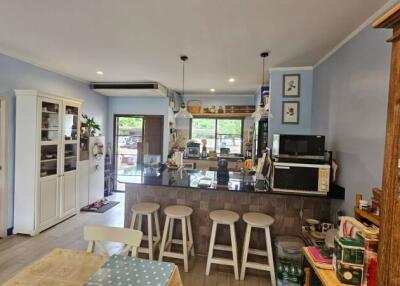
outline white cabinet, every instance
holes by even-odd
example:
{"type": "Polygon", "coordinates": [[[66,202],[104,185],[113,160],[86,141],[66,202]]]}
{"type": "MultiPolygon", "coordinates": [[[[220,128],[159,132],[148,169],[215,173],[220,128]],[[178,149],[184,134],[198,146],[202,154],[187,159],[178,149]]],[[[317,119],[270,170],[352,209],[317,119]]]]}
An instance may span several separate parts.
{"type": "Polygon", "coordinates": [[[76,213],[77,209],[77,179],[76,172],[67,172],[62,178],[62,186],[61,190],[62,194],[61,198],[62,204],[61,213],[62,217],[66,217],[72,214],[76,213]]]}
{"type": "Polygon", "coordinates": [[[104,198],[104,166],[105,168],[104,153],[105,138],[106,137],[102,136],[89,137],[89,200],[88,204],[93,203],[104,198]]]}
{"type": "Polygon", "coordinates": [[[50,178],[46,178],[39,181],[39,197],[38,201],[40,206],[39,211],[38,225],[39,229],[43,229],[57,223],[59,217],[58,214],[59,205],[58,203],[59,199],[58,192],[58,178],[54,176],[50,178]]]}
{"type": "Polygon", "coordinates": [[[82,208],[88,205],[89,203],[89,160],[84,160],[86,161],[80,161],[79,164],[79,207],[82,208]]]}
{"type": "Polygon", "coordinates": [[[80,188],[79,203],[80,208],[84,207],[97,201],[104,199],[104,176],[105,158],[104,154],[105,136],[95,136],[89,138],[89,160],[81,161],[79,163],[80,166],[79,171],[79,184],[80,188]]]}
{"type": "Polygon", "coordinates": [[[51,95],[32,90],[16,90],[16,134],[15,169],[14,232],[34,235],[72,215],[76,214],[79,209],[78,204],[78,184],[79,134],[80,100],[51,95]]]}

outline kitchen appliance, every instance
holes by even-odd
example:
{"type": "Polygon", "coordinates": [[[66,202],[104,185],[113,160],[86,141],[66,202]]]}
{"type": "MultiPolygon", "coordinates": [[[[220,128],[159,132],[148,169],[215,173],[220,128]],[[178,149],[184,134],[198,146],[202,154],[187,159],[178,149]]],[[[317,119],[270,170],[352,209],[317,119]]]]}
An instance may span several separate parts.
{"type": "Polygon", "coordinates": [[[218,162],[217,177],[217,181],[218,185],[227,185],[229,182],[229,177],[228,164],[227,160],[223,159],[220,159],[218,162]]]}
{"type": "Polygon", "coordinates": [[[254,157],[253,160],[256,164],[258,158],[261,158],[268,145],[268,118],[261,118],[259,121],[255,122],[254,126],[253,141],[253,146],[252,150],[254,151],[253,154],[254,157]]]}
{"type": "Polygon", "coordinates": [[[175,151],[172,157],[172,158],[175,162],[176,165],[180,167],[181,166],[183,165],[183,152],[179,151],[175,151]]]}
{"type": "Polygon", "coordinates": [[[220,154],[221,156],[225,155],[229,155],[230,151],[230,148],[222,147],[220,149],[220,154]]]}
{"type": "Polygon", "coordinates": [[[330,181],[330,165],[324,164],[307,164],[287,162],[274,162],[273,165],[272,178],[271,183],[272,191],[295,193],[312,194],[326,196],[329,191],[330,181]]]}
{"type": "Polygon", "coordinates": [[[323,162],[325,154],[325,137],[320,135],[300,135],[278,134],[273,134],[272,151],[272,155],[275,160],[280,161],[288,161],[293,162],[297,160],[307,160],[318,161],[323,162]]]}
{"type": "Polygon", "coordinates": [[[200,145],[200,143],[194,142],[188,142],[187,145],[187,157],[190,158],[200,158],[201,154],[200,145]]]}

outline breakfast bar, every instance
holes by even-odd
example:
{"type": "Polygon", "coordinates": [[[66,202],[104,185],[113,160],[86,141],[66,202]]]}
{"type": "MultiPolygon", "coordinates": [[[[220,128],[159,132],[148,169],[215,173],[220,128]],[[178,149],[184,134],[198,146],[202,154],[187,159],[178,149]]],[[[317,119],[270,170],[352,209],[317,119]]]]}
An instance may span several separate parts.
{"type": "MultiPolygon", "coordinates": [[[[170,205],[183,205],[191,207],[194,211],[191,216],[194,245],[197,254],[207,254],[210,239],[212,222],[209,217],[210,212],[216,210],[230,210],[242,215],[247,212],[261,212],[272,216],[275,220],[271,227],[272,237],[280,235],[300,235],[302,228],[302,218],[317,218],[322,221],[329,221],[330,211],[330,199],[326,197],[307,195],[277,193],[270,191],[256,191],[255,186],[255,180],[253,176],[237,172],[230,172],[228,185],[222,186],[216,184],[217,172],[196,170],[164,170],[160,172],[156,169],[147,169],[129,174],[125,176],[118,176],[119,181],[125,183],[126,188],[125,209],[125,228],[130,226],[132,214],[131,209],[132,205],[143,202],[152,202],[157,203],[161,206],[160,217],[160,225],[164,225],[165,216],[163,210],[170,205]]],[[[259,248],[265,247],[265,234],[256,228],[252,235],[251,244],[259,248]]],[[[241,247],[244,237],[246,224],[240,219],[236,226],[236,234],[239,248],[241,247]]],[[[217,243],[226,243],[229,238],[229,228],[217,229],[227,233],[217,235],[217,243]]],[[[179,228],[177,228],[174,236],[180,237],[179,228]]]]}

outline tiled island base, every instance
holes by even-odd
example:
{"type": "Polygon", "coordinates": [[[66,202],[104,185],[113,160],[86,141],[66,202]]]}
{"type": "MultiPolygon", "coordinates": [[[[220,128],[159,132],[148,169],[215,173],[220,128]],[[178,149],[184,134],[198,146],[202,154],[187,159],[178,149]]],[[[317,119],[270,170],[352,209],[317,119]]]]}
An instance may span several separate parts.
{"type": "MultiPolygon", "coordinates": [[[[176,204],[189,206],[194,210],[191,217],[195,249],[197,254],[207,254],[211,231],[212,222],[209,218],[209,212],[214,210],[221,209],[231,210],[236,212],[241,216],[247,212],[262,212],[275,217],[275,223],[271,226],[272,237],[279,235],[300,235],[302,223],[300,214],[303,209],[303,218],[315,218],[321,220],[325,220],[329,219],[330,213],[330,200],[325,198],[270,194],[271,193],[241,192],[188,188],[178,188],[163,186],[155,186],[130,183],[126,185],[125,212],[125,227],[129,227],[131,219],[131,206],[136,203],[143,202],[155,202],[161,204],[160,217],[160,222],[162,229],[164,225],[165,216],[163,211],[167,206],[176,204]]],[[[257,247],[261,249],[265,248],[265,233],[261,230],[256,229],[252,234],[251,246],[257,247]]],[[[236,233],[238,241],[238,246],[240,250],[243,243],[246,225],[241,219],[236,225],[236,233]]],[[[220,228],[217,234],[217,243],[227,243],[224,238],[229,239],[229,229],[220,228]]],[[[174,230],[175,235],[180,237],[180,224],[174,230]]],[[[148,223],[143,223],[144,227],[148,223]]]]}

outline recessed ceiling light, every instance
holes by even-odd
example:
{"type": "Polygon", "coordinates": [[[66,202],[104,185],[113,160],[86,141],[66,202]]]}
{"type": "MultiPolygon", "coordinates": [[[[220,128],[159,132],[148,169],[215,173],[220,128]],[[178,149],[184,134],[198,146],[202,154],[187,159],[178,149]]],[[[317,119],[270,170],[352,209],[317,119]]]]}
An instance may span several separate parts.
{"type": "Polygon", "coordinates": [[[104,74],[103,71],[99,71],[101,70],[95,72],[97,73],[95,74],[99,75],[103,75],[104,74]]]}
{"type": "Polygon", "coordinates": [[[216,89],[212,88],[211,87],[210,92],[215,92],[215,90],[216,89]]]}
{"type": "Polygon", "coordinates": [[[235,82],[235,78],[230,78],[228,81],[232,83],[235,82]]]}

